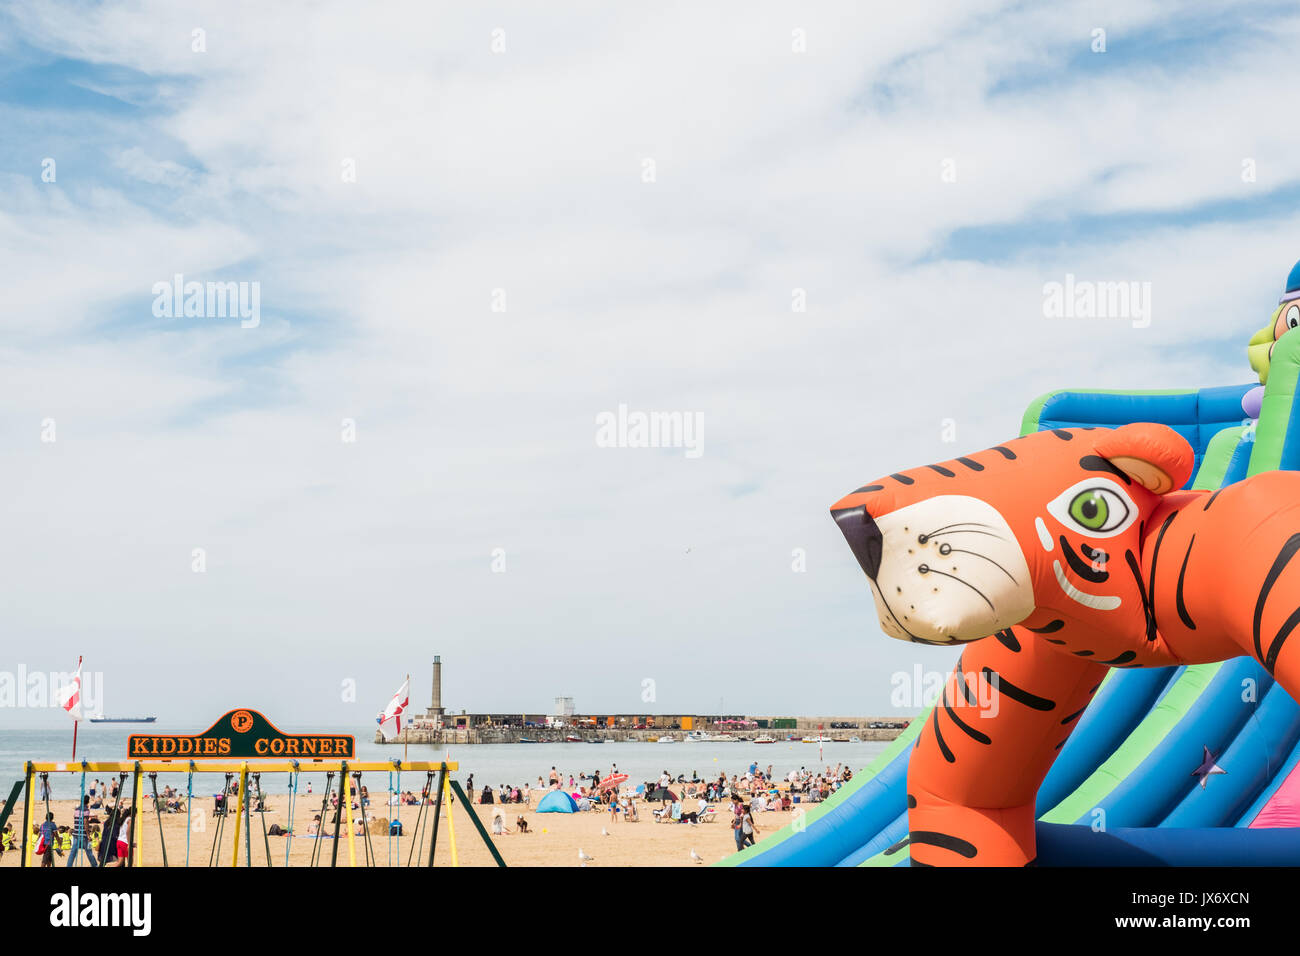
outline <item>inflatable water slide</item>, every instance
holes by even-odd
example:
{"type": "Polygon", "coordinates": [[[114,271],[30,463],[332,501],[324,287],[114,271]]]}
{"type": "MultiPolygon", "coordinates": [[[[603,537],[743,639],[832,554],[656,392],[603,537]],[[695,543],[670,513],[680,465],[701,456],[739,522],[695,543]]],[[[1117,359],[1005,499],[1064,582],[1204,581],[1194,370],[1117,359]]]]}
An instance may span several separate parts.
{"type": "MultiPolygon", "coordinates": [[[[1212,664],[1111,670],[1040,786],[1036,803],[1038,866],[1119,865],[1238,866],[1300,864],[1300,707],[1256,660],[1240,657],[1212,664]]],[[[1110,392],[1062,389],[1035,400],[1025,414],[1021,432],[1154,421],[1175,429],[1191,446],[1197,458],[1190,489],[1219,489],[1268,469],[1300,470],[1300,417],[1294,399],[1300,371],[1300,334],[1271,341],[1265,389],[1254,384],[1180,391],[1110,392]]],[[[823,803],[806,806],[785,828],[719,864],[725,866],[908,866],[907,771],[912,748],[930,713],[917,717],[879,758],[823,803]]]]}

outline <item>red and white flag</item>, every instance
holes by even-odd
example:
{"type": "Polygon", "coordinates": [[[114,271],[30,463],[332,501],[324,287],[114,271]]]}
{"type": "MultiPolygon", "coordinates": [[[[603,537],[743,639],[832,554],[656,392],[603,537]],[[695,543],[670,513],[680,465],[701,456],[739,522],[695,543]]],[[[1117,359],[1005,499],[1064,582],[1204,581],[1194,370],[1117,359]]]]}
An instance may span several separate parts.
{"type": "Polygon", "coordinates": [[[378,715],[376,719],[385,740],[392,740],[400,735],[405,711],[409,705],[409,676],[395,694],[385,710],[378,715]]]}
{"type": "Polygon", "coordinates": [[[59,700],[61,707],[76,721],[83,720],[81,686],[81,664],[79,660],[78,669],[71,683],[59,691],[59,700]]]}

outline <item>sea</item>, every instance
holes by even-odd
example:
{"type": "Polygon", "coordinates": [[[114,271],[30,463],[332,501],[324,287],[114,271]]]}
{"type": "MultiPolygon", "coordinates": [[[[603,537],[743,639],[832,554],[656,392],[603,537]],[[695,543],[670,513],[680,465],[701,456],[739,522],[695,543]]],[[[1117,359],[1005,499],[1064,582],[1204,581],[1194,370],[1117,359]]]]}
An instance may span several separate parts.
{"type": "MultiPolygon", "coordinates": [[[[799,768],[814,770],[843,765],[856,772],[866,766],[889,745],[878,741],[824,743],[820,753],[818,744],[781,740],[774,744],[683,742],[668,744],[634,741],[602,743],[484,744],[436,748],[430,745],[410,745],[407,761],[453,760],[460,766],[451,776],[463,785],[472,773],[475,787],[535,785],[539,777],[546,781],[553,766],[563,779],[606,775],[613,769],[629,775],[629,783],[656,781],[665,769],[675,781],[678,776],[706,778],[742,773],[753,763],[782,777],[799,768]]],[[[6,798],[14,782],[22,779],[25,761],[68,761],[71,756],[71,725],[64,730],[0,730],[0,799],[6,798]]],[[[78,732],[77,761],[126,761],[128,735],[135,733],[195,733],[195,727],[168,727],[158,724],[93,724],[82,722],[78,732]]],[[[403,746],[373,743],[373,730],[350,727],[312,727],[323,733],[352,733],[356,738],[357,760],[390,761],[403,757],[403,746]]],[[[407,771],[400,775],[368,771],[361,780],[374,794],[392,788],[419,791],[425,774],[407,771]]],[[[75,799],[81,792],[80,772],[50,774],[53,799],[75,799]]],[[[212,795],[222,790],[222,774],[195,774],[193,793],[212,795]]],[[[289,787],[288,773],[278,773],[262,777],[261,786],[265,793],[284,793],[289,787]]],[[[305,793],[309,781],[317,794],[325,783],[325,771],[310,771],[304,762],[298,790],[305,793]]],[[[174,773],[159,773],[158,789],[169,784],[184,791],[187,785],[185,763],[174,773]]],[[[107,781],[109,774],[91,774],[100,778],[107,781]]]]}

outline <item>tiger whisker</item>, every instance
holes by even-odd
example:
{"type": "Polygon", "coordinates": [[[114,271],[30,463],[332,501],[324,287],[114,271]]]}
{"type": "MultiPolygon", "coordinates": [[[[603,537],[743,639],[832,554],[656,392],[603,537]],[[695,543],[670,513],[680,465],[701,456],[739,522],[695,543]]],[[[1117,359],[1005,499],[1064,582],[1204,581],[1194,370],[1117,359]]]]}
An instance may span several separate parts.
{"type": "Polygon", "coordinates": [[[969,529],[954,529],[956,530],[938,532],[934,534],[926,536],[921,536],[926,540],[939,536],[944,536],[957,533],[980,534],[994,537],[1000,540],[1008,540],[1003,536],[992,532],[969,529]]]}
{"type": "Polygon", "coordinates": [[[960,553],[969,554],[983,559],[992,564],[1004,573],[1014,583],[1018,584],[1016,578],[1004,567],[998,562],[978,552],[952,548],[948,553],[960,553]]]}
{"type": "Polygon", "coordinates": [[[996,610],[993,604],[985,594],[978,588],[956,575],[946,573],[929,567],[928,565],[922,564],[918,570],[923,574],[931,573],[950,578],[967,587],[979,595],[992,610],[996,610]]]}
{"type": "Polygon", "coordinates": [[[942,526],[940,528],[926,534],[922,537],[930,537],[940,532],[954,528],[960,528],[964,526],[971,526],[985,528],[992,527],[986,523],[976,522],[957,522],[948,525],[942,526]]]}

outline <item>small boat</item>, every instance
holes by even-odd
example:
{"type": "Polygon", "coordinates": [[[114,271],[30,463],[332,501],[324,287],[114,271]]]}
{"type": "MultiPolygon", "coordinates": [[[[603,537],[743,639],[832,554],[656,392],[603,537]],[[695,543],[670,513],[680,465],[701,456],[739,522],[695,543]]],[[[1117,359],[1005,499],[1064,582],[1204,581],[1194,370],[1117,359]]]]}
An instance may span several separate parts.
{"type": "Polygon", "coordinates": [[[605,738],[593,738],[585,740],[586,743],[591,744],[601,744],[605,743],[605,738]]]}
{"type": "Polygon", "coordinates": [[[708,734],[701,731],[695,731],[687,734],[684,738],[685,742],[707,742],[715,739],[708,734]]]}
{"type": "Polygon", "coordinates": [[[153,723],[158,719],[154,715],[146,716],[118,717],[107,717],[101,714],[88,717],[89,722],[98,723],[153,723]]]}
{"type": "Polygon", "coordinates": [[[673,743],[677,742],[673,736],[669,735],[659,737],[657,743],[673,743]]]}
{"type": "Polygon", "coordinates": [[[567,742],[581,742],[584,740],[579,736],[571,734],[570,735],[566,735],[565,740],[567,742]]]}
{"type": "Polygon", "coordinates": [[[802,742],[807,743],[816,743],[821,744],[833,742],[832,738],[819,735],[815,737],[806,737],[802,738],[802,742]]]}
{"type": "Polygon", "coordinates": [[[860,738],[856,736],[850,737],[848,742],[853,743],[860,743],[862,742],[860,738]]]}
{"type": "Polygon", "coordinates": [[[759,744],[775,744],[776,742],[775,738],[767,735],[761,735],[754,739],[752,743],[759,744]]]}

